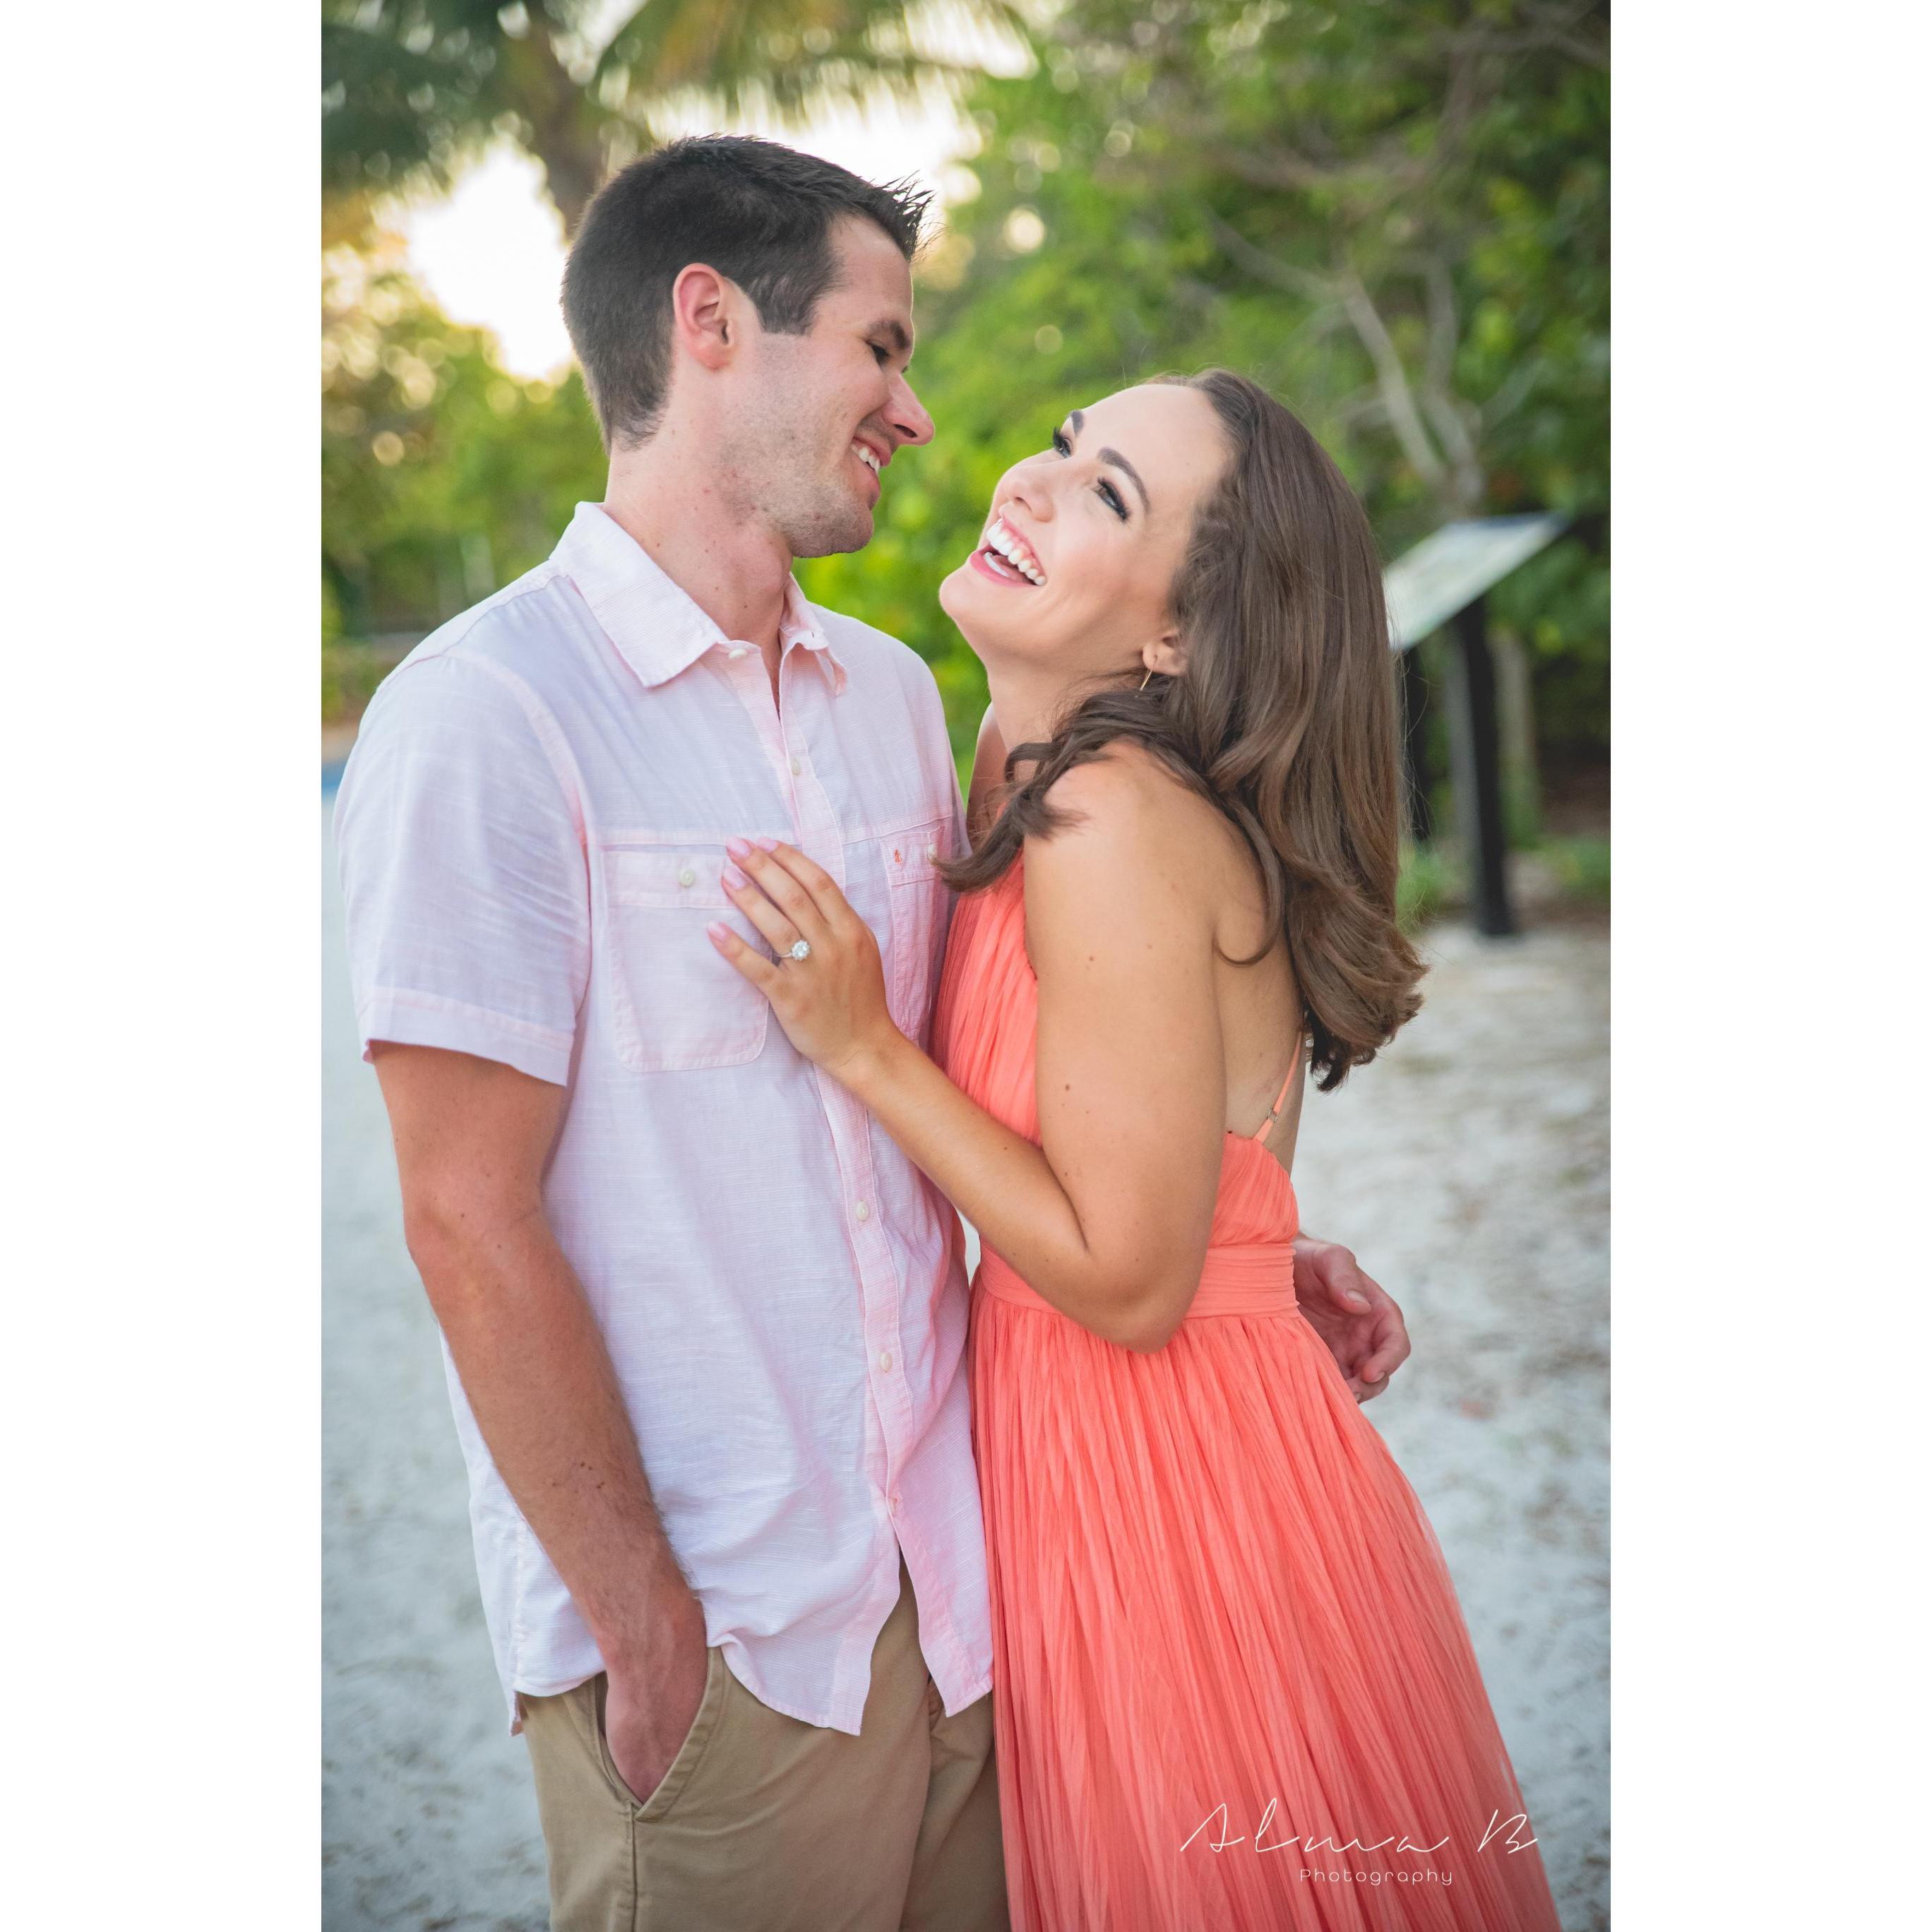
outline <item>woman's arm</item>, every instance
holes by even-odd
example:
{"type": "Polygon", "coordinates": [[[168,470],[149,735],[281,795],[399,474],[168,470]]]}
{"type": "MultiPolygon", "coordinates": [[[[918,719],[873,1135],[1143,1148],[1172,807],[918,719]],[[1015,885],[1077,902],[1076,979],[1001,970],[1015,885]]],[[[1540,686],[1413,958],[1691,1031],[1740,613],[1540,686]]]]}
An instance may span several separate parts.
{"type": "Polygon", "coordinates": [[[1078,823],[1028,846],[1025,880],[1028,946],[1040,986],[1037,1088],[1042,1147],[1036,1147],[985,1113],[890,1022],[874,941],[825,873],[788,846],[739,858],[752,884],[732,896],[782,952],[801,933],[813,949],[808,962],[774,967],[718,925],[713,941],[768,997],[794,1044],[847,1086],[1006,1262],[1048,1303],[1104,1338],[1141,1351],[1159,1348],[1179,1325],[1195,1293],[1208,1244],[1224,1147],[1226,1096],[1204,870],[1172,783],[1130,759],[1109,758],[1071,771],[1054,787],[1054,802],[1081,815],[1078,823]]]}

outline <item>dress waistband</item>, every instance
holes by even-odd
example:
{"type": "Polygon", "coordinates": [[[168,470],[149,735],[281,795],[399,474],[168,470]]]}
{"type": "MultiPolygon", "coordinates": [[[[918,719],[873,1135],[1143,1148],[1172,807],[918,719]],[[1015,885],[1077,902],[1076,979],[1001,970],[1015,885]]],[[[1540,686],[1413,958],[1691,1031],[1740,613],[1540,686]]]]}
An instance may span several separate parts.
{"type": "MultiPolygon", "coordinates": [[[[1216,1246],[1208,1250],[1199,1284],[1184,1318],[1188,1320],[1228,1316],[1292,1315],[1298,1307],[1294,1288],[1293,1248],[1287,1243],[1216,1246]]],[[[998,1256],[983,1246],[976,1281],[990,1296],[1018,1306],[1052,1310],[1052,1305],[1038,1294],[998,1256]]]]}

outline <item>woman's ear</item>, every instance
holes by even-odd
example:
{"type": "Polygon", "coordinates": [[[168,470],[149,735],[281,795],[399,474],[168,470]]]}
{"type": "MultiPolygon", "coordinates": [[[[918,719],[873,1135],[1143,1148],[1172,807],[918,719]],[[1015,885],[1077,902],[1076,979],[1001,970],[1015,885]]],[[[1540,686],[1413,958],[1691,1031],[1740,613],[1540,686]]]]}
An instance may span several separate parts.
{"type": "Polygon", "coordinates": [[[1143,650],[1142,662],[1147,669],[1157,674],[1177,677],[1184,673],[1187,657],[1186,644],[1177,629],[1164,632],[1154,644],[1143,650]]]}

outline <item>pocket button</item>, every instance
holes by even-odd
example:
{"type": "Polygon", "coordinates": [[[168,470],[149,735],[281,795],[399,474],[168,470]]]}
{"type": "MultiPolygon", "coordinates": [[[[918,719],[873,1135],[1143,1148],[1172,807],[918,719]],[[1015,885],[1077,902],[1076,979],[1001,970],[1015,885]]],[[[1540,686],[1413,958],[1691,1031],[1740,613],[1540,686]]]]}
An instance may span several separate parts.
{"type": "Polygon", "coordinates": [[[693,868],[687,866],[680,870],[678,877],[680,885],[688,888],[695,883],[695,873],[693,868]]]}

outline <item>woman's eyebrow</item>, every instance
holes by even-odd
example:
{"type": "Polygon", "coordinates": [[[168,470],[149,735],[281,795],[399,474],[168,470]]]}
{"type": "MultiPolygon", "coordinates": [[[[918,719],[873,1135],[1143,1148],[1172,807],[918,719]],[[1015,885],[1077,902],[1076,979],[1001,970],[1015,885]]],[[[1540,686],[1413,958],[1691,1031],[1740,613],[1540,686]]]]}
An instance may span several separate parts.
{"type": "MultiPolygon", "coordinates": [[[[1118,468],[1131,479],[1138,493],[1144,509],[1150,514],[1151,506],[1146,486],[1131,462],[1117,450],[1104,446],[1098,452],[1100,460],[1118,468]]],[[[1075,440],[1078,437],[1084,422],[1084,412],[1077,409],[1070,411],[1066,417],[1075,440]]]]}

